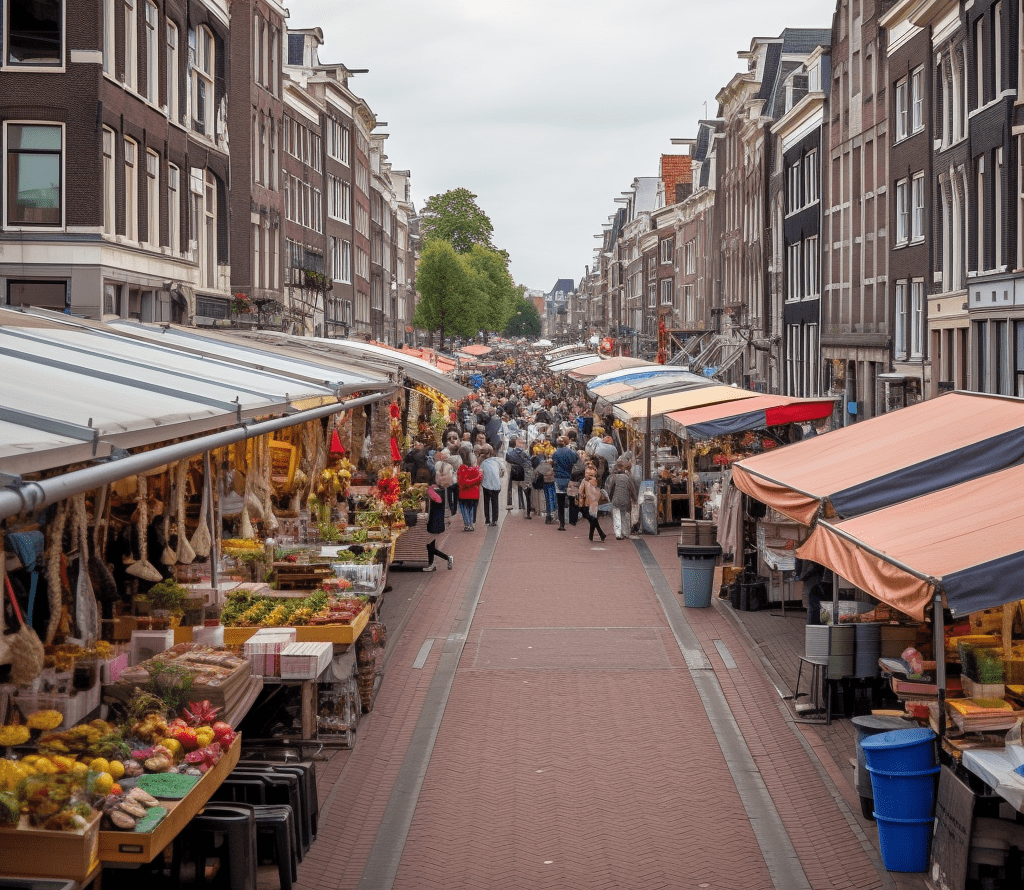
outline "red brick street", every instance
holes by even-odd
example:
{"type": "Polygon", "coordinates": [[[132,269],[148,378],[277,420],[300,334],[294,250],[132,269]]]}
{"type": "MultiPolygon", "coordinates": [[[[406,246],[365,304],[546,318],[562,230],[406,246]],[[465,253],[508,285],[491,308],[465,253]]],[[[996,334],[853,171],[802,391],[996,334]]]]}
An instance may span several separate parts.
{"type": "Polygon", "coordinates": [[[437,544],[455,557],[454,571],[393,572],[382,612],[389,629],[386,669],[372,712],[362,717],[354,750],[330,754],[319,773],[321,816],[319,839],[299,869],[299,888],[427,889],[560,888],[784,888],[923,888],[925,876],[888,873],[881,864],[876,827],[862,817],[853,781],[854,730],[842,716],[826,727],[795,723],[790,701],[806,618],[800,609],[737,612],[716,597],[710,609],[683,608],[675,533],[590,544],[583,523],[565,533],[507,512],[499,526],[464,535],[458,522],[437,544]]]}

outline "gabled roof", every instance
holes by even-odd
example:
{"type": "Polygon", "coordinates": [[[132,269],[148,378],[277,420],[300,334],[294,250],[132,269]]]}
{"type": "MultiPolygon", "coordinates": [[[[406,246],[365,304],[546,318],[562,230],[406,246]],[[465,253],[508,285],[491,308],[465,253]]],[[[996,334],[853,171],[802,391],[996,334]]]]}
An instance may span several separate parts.
{"type": "Polygon", "coordinates": [[[780,35],[783,41],[782,52],[786,54],[809,54],[818,46],[829,46],[831,42],[831,28],[814,29],[806,28],[791,29],[787,28],[780,35]]]}
{"type": "Polygon", "coordinates": [[[558,279],[555,284],[546,296],[553,297],[556,292],[561,292],[564,294],[568,294],[576,289],[573,279],[558,279]]]}

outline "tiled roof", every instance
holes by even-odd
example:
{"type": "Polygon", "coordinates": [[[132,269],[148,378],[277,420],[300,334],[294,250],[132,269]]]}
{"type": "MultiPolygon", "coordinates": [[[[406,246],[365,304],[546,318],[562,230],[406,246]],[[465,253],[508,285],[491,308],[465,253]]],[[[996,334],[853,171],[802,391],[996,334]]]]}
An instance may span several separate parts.
{"type": "Polygon", "coordinates": [[[553,287],[547,296],[552,297],[557,292],[562,292],[563,294],[567,294],[575,290],[575,285],[573,279],[558,279],[553,287]]]}
{"type": "Polygon", "coordinates": [[[781,44],[773,43],[767,45],[764,67],[761,84],[756,99],[766,99],[770,97],[775,85],[780,60],[783,48],[781,44]]]}
{"type": "Polygon", "coordinates": [[[808,54],[820,45],[829,46],[831,42],[831,28],[817,29],[793,29],[787,28],[779,35],[783,38],[782,51],[787,54],[796,53],[808,54]]]}

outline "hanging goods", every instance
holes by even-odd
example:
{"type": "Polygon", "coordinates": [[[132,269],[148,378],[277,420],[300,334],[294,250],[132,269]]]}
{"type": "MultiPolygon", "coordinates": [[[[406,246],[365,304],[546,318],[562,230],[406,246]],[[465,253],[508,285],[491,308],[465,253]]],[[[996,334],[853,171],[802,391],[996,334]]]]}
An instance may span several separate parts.
{"type": "Polygon", "coordinates": [[[42,642],[32,628],[25,624],[10,581],[5,575],[5,586],[20,627],[10,640],[10,648],[12,659],[11,680],[18,685],[26,685],[39,676],[43,669],[45,656],[42,642]]]}

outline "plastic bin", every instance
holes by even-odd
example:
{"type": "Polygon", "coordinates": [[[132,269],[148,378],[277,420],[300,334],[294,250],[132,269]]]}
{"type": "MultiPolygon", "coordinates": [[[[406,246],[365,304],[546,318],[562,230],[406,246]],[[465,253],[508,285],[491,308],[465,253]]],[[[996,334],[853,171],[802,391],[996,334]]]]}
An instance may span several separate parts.
{"type": "Polygon", "coordinates": [[[866,758],[868,768],[876,772],[899,773],[912,772],[929,769],[935,765],[934,746],[936,735],[931,729],[921,727],[887,732],[865,739],[862,743],[866,758]]]}
{"type": "Polygon", "coordinates": [[[937,766],[925,770],[902,772],[881,772],[868,767],[870,775],[874,799],[874,811],[885,818],[906,819],[920,819],[931,818],[934,812],[935,782],[941,767],[937,766]]]}
{"type": "Polygon", "coordinates": [[[677,548],[677,553],[680,558],[681,568],[681,577],[684,605],[691,608],[710,608],[713,592],[715,567],[722,552],[721,545],[705,546],[680,545],[677,548]]]}
{"type": "Polygon", "coordinates": [[[928,866],[933,819],[897,819],[885,817],[875,812],[878,828],[881,854],[884,867],[889,871],[910,873],[925,872],[928,866]]]}
{"type": "Polygon", "coordinates": [[[857,732],[857,760],[855,772],[855,788],[861,800],[862,815],[867,819],[873,819],[873,793],[870,775],[867,770],[866,758],[862,744],[865,739],[882,733],[909,728],[915,728],[910,720],[901,717],[881,715],[854,716],[851,721],[857,732]]]}

